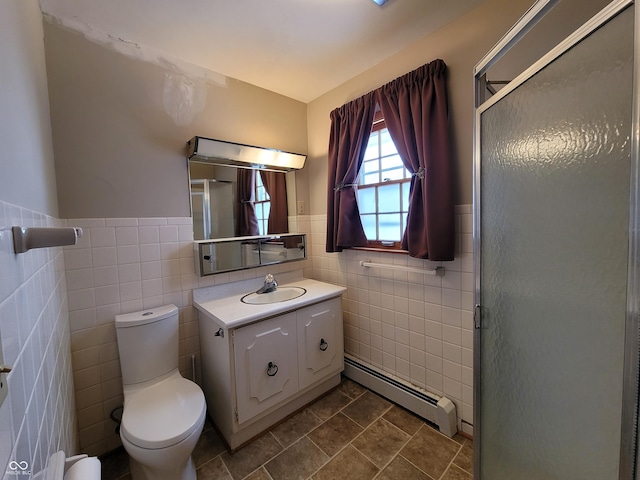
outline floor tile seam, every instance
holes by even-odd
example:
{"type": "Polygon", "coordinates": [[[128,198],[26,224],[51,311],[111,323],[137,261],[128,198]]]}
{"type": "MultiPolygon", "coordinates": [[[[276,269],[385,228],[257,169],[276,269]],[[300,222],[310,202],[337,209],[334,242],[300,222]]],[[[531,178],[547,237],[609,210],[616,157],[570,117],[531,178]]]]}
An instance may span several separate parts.
{"type": "MultiPolygon", "coordinates": [[[[263,469],[267,476],[269,480],[275,480],[266,467],[266,463],[268,463],[268,461],[258,467],[257,468],[242,479],[240,480],[244,480],[246,479],[261,469],[263,469]]],[[[273,458],[269,460],[269,461],[273,460],[274,456],[273,458]]]]}
{"type": "Polygon", "coordinates": [[[455,465],[463,471],[472,475],[472,472],[467,471],[466,469],[455,463],[456,458],[461,454],[465,446],[465,444],[463,444],[459,450],[454,456],[451,463],[455,465]]]}
{"type": "Polygon", "coordinates": [[[462,451],[463,445],[460,445],[460,446],[453,456],[441,475],[437,480],[441,480],[447,473],[453,464],[454,466],[454,461],[458,454],[462,451]]]}
{"type": "Polygon", "coordinates": [[[306,478],[309,480],[315,475],[323,468],[335,458],[348,447],[350,446],[355,449],[359,453],[364,456],[364,458],[377,468],[378,468],[369,458],[353,446],[352,443],[356,438],[362,434],[362,431],[357,436],[337,451],[334,455],[330,456],[310,438],[309,439],[318,449],[330,458],[325,462],[317,469],[310,475],[306,478]]]}
{"type": "MultiPolygon", "coordinates": [[[[307,439],[313,446],[317,448],[320,453],[327,457],[327,460],[323,464],[323,465],[331,459],[332,457],[328,454],[320,447],[311,440],[307,435],[303,435],[303,436],[281,451],[262,464],[262,467],[268,472],[266,465],[284,453],[291,447],[302,440],[306,437],[307,439]]],[[[273,477],[270,475],[271,479],[273,477]]]]}
{"type": "MultiPolygon", "coordinates": [[[[437,480],[416,465],[407,458],[401,453],[403,448],[409,443],[413,440],[424,427],[431,428],[427,423],[423,423],[409,438],[405,444],[396,455],[394,458],[399,456],[400,457],[414,467],[419,471],[425,474],[429,480],[437,480]]],[[[455,459],[455,454],[454,457],[455,459]]]]}
{"type": "MultiPolygon", "coordinates": [[[[248,477],[254,473],[265,465],[274,458],[285,450],[284,448],[274,455],[271,456],[268,460],[261,464],[248,474],[240,479],[235,479],[231,473],[227,465],[222,456],[224,452],[221,452],[219,455],[223,465],[229,474],[232,480],[242,480],[248,477]]],[[[272,438],[280,445],[280,444],[272,433],[271,431],[267,431],[265,435],[260,436],[266,436],[266,434],[271,435],[272,438]]],[[[265,470],[266,472],[266,467],[265,470]]]]}
{"type": "Polygon", "coordinates": [[[244,478],[247,478],[248,477],[262,468],[263,468],[266,475],[269,480],[275,480],[271,475],[267,469],[266,470],[265,464],[263,464],[257,469],[246,477],[244,478]]]}
{"type": "MultiPolygon", "coordinates": [[[[349,442],[349,444],[353,444],[358,438],[365,434],[365,433],[377,420],[382,420],[389,424],[401,432],[406,434],[408,437],[406,440],[398,450],[391,460],[383,467],[381,469],[386,467],[395,457],[399,455],[401,450],[410,442],[413,437],[407,433],[397,427],[390,422],[381,417],[372,423],[349,442]]],[[[374,461],[370,458],[363,452],[354,445],[351,446],[360,453],[372,463],[377,466],[374,461]]]]}
{"type": "Polygon", "coordinates": [[[452,468],[456,468],[460,470],[462,472],[468,475],[473,475],[461,467],[452,462],[443,473],[441,477],[440,476],[440,480],[444,478],[444,477],[452,468]]]}
{"type": "MultiPolygon", "coordinates": [[[[342,394],[351,399],[354,401],[356,400],[366,393],[367,390],[364,391],[360,393],[360,394],[353,398],[349,395],[341,391],[342,394]]],[[[355,381],[354,383],[356,383],[355,381]]],[[[363,388],[365,388],[364,386],[363,388]]]]}
{"type": "Polygon", "coordinates": [[[350,417],[347,413],[343,413],[345,416],[362,428],[366,430],[367,428],[381,418],[392,408],[393,408],[393,404],[392,404],[387,408],[385,410],[366,426],[361,425],[356,419],[350,417]]]}
{"type": "MultiPolygon", "coordinates": [[[[416,465],[412,462],[400,452],[396,455],[400,457],[415,468],[422,473],[426,475],[426,477],[430,480],[440,480],[433,477],[416,465]]],[[[446,472],[446,468],[444,472],[445,474],[446,472]]]]}
{"type": "MultiPolygon", "coordinates": [[[[379,468],[379,472],[374,476],[374,478],[376,477],[395,460],[398,455],[399,457],[400,451],[405,445],[406,447],[406,443],[402,445],[402,446],[398,451],[397,453],[393,455],[391,459],[382,466],[379,467],[376,463],[363,452],[354,445],[351,446],[368,460],[375,466],[379,468]]],[[[407,444],[408,442],[410,440],[407,440],[407,444]]]]}
{"type": "MultiPolygon", "coordinates": [[[[216,459],[217,458],[222,456],[227,450],[225,446],[224,450],[217,454],[213,457],[205,462],[198,466],[195,466],[196,470],[203,466],[205,464],[210,462],[211,461],[216,459]]],[[[222,457],[221,460],[222,461],[223,461],[222,457]]]]}
{"type": "Polygon", "coordinates": [[[342,394],[342,392],[339,392],[348,399],[349,399],[349,402],[343,406],[339,408],[339,409],[324,420],[318,415],[314,412],[312,411],[316,417],[317,417],[324,423],[326,422],[339,413],[345,408],[355,401],[346,395],[342,394]]]}
{"type": "Polygon", "coordinates": [[[312,404],[309,405],[287,419],[289,420],[294,417],[298,414],[306,410],[315,418],[321,423],[315,426],[309,431],[297,438],[290,444],[286,446],[279,440],[275,434],[273,434],[273,430],[275,429],[284,422],[271,428],[268,432],[272,434],[272,435],[281,446],[285,449],[297,442],[312,431],[319,427],[329,419],[324,420],[320,417],[310,408],[312,404]]]}
{"type": "MultiPolygon", "coordinates": [[[[221,463],[224,468],[229,476],[232,480],[235,480],[231,472],[228,467],[224,461],[224,458],[221,457],[222,454],[219,454],[221,463]]],[[[211,461],[216,460],[214,459],[218,457],[214,457],[211,461]]],[[[208,463],[210,462],[205,462],[208,463]]]]}

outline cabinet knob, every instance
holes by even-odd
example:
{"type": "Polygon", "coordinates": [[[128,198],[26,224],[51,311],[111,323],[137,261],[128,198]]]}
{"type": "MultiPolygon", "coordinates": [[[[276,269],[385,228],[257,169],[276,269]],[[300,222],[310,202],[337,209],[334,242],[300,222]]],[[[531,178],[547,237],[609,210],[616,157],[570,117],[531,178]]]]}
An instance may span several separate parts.
{"type": "Polygon", "coordinates": [[[320,342],[320,346],[319,347],[321,351],[323,351],[327,350],[328,346],[328,343],[322,338],[320,342]]]}
{"type": "Polygon", "coordinates": [[[278,366],[272,362],[269,362],[267,368],[267,375],[271,377],[275,376],[277,374],[278,370],[278,366]]]}

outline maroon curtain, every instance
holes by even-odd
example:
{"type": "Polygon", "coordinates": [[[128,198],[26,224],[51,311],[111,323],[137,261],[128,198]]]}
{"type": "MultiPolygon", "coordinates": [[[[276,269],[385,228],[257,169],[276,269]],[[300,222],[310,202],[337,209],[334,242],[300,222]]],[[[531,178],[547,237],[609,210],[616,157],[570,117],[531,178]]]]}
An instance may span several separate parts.
{"type": "Polygon", "coordinates": [[[236,223],[236,236],[242,236],[259,235],[259,231],[257,219],[255,212],[254,202],[255,186],[255,171],[250,169],[237,168],[237,184],[238,212],[236,223]]]}
{"type": "Polygon", "coordinates": [[[412,173],[408,217],[402,246],[412,257],[427,258],[436,261],[449,261],[454,259],[455,234],[454,229],[454,207],[452,159],[449,129],[446,78],[446,64],[439,58],[377,89],[376,96],[392,139],[407,169],[412,173]]]}
{"type": "Polygon", "coordinates": [[[328,155],[328,191],[326,252],[340,252],[343,248],[367,245],[367,240],[361,223],[357,200],[356,184],[371,130],[376,103],[374,91],[346,104],[331,112],[331,125],[328,155]]]}
{"type": "Polygon", "coordinates": [[[270,211],[268,221],[267,233],[271,234],[288,233],[288,212],[286,186],[285,173],[261,170],[260,173],[264,187],[270,198],[270,211]]]}

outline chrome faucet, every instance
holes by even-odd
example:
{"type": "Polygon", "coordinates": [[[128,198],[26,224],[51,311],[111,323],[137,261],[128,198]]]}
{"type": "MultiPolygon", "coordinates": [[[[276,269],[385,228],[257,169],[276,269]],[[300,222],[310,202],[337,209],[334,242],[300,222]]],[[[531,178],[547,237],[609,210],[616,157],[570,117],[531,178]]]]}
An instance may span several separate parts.
{"type": "Polygon", "coordinates": [[[265,277],[264,284],[260,289],[255,292],[258,294],[260,294],[272,292],[276,290],[277,288],[277,282],[273,274],[267,274],[265,277]]]}

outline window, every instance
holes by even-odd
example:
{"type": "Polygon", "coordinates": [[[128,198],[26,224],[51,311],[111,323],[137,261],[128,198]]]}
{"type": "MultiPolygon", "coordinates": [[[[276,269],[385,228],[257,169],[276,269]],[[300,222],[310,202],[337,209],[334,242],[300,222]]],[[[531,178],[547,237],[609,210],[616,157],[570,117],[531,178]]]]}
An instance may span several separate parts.
{"type": "Polygon", "coordinates": [[[259,235],[266,235],[271,204],[270,197],[265,188],[259,171],[256,171],[255,176],[255,211],[258,223],[259,231],[259,235]]]}
{"type": "Polygon", "coordinates": [[[402,237],[405,229],[409,202],[409,193],[411,174],[404,166],[383,120],[379,118],[374,124],[368,143],[362,166],[359,173],[358,192],[358,204],[362,224],[370,247],[400,250],[402,237]]]}

